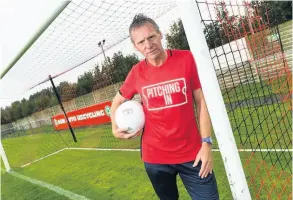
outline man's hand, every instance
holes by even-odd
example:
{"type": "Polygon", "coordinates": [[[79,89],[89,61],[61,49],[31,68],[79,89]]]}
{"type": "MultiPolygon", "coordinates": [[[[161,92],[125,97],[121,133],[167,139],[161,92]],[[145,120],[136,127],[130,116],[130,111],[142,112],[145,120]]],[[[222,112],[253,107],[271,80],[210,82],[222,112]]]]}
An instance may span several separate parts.
{"type": "Polygon", "coordinates": [[[200,150],[197,155],[197,156],[193,165],[193,167],[197,166],[200,160],[202,161],[201,170],[200,168],[199,176],[202,178],[206,178],[210,172],[211,175],[213,167],[212,150],[211,150],[212,148],[210,144],[206,143],[202,143],[202,146],[200,150]]]}
{"type": "Polygon", "coordinates": [[[129,133],[125,132],[127,131],[127,128],[121,129],[123,128],[118,128],[114,130],[113,129],[113,134],[115,138],[122,139],[132,139],[138,136],[141,132],[141,130],[134,131],[133,133],[129,133]]]}

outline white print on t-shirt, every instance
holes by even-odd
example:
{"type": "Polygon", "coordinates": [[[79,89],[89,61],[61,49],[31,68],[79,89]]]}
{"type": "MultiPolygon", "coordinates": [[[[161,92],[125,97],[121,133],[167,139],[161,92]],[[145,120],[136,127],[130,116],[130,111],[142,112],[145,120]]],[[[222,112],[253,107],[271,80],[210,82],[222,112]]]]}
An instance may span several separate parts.
{"type": "Polygon", "coordinates": [[[146,103],[148,111],[149,110],[158,110],[166,108],[174,107],[182,105],[187,103],[188,102],[186,92],[186,83],[185,78],[178,78],[180,79],[176,79],[164,82],[159,83],[152,85],[146,86],[142,88],[142,93],[143,99],[146,103]]]}

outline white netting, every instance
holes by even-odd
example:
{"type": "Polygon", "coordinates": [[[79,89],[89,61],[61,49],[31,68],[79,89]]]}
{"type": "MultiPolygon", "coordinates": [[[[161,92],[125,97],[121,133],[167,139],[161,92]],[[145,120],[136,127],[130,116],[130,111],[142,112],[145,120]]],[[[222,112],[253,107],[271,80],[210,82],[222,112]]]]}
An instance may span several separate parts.
{"type": "Polygon", "coordinates": [[[108,50],[129,37],[128,30],[130,24],[135,14],[140,13],[144,13],[148,16],[155,19],[163,15],[176,6],[175,1],[136,1],[109,0],[105,1],[72,1],[42,34],[29,49],[17,62],[1,81],[1,98],[15,98],[29,90],[33,86],[47,79],[49,75],[55,76],[63,72],[80,65],[102,53],[101,49],[97,43],[102,40],[107,39],[103,50],[108,50]]]}
{"type": "MultiPolygon", "coordinates": [[[[133,143],[121,143],[112,136],[109,123],[93,127],[80,127],[75,130],[78,142],[74,143],[68,130],[56,131],[53,126],[52,116],[63,114],[51,84],[48,80],[49,75],[52,77],[66,112],[68,112],[112,100],[118,89],[131,67],[138,62],[139,55],[132,53],[136,52],[129,38],[129,26],[136,14],[142,13],[156,21],[165,37],[168,32],[172,23],[178,19],[177,7],[174,1],[120,1],[106,0],[102,1],[74,1],[69,4],[21,57],[0,82],[1,91],[0,98],[9,98],[1,118],[4,122],[2,128],[2,138],[5,151],[8,151],[8,159],[15,156],[20,159],[12,162],[11,167],[18,167],[60,150],[68,146],[73,147],[83,147],[94,148],[98,147],[109,148],[139,148],[139,139],[133,143]],[[21,140],[20,136],[29,140],[22,146],[17,142],[17,149],[11,140],[21,140]],[[109,59],[106,63],[102,48],[97,44],[105,39],[106,41],[103,45],[104,53],[109,59]],[[127,58],[133,60],[127,64],[118,62],[127,58]],[[35,140],[35,146],[31,146],[31,139],[35,140]],[[38,155],[34,154],[34,148],[38,149],[38,155]],[[81,85],[79,79],[83,79],[85,84],[81,85]],[[85,145],[84,141],[94,141],[85,145]],[[22,159],[25,155],[29,155],[26,160],[22,159]],[[22,147],[28,150],[23,152],[22,147]]],[[[163,38],[163,45],[166,46],[166,42],[163,38]]]]}

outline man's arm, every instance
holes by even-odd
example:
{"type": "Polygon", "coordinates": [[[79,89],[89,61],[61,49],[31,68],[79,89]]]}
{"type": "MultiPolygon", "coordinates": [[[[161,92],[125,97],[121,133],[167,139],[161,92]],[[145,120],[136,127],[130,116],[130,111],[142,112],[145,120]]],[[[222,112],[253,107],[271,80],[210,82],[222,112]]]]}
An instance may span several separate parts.
{"type": "MultiPolygon", "coordinates": [[[[200,133],[202,138],[211,137],[211,122],[210,118],[202,90],[201,89],[197,89],[193,91],[193,96],[196,104],[197,110],[198,118],[200,133]]],[[[199,176],[203,178],[207,177],[209,173],[212,173],[213,163],[212,156],[212,152],[211,150],[212,148],[210,144],[204,142],[195,160],[194,165],[195,167],[201,159],[202,163],[201,169],[199,173],[199,176]]]]}
{"type": "Polygon", "coordinates": [[[112,128],[112,132],[114,136],[115,137],[121,139],[128,139],[136,137],[139,133],[139,131],[135,131],[135,132],[130,134],[125,132],[128,129],[124,129],[118,128],[115,119],[115,113],[118,107],[126,100],[123,96],[119,94],[119,91],[114,98],[112,102],[111,109],[111,116],[112,128]]]}
{"type": "Polygon", "coordinates": [[[193,96],[196,104],[198,119],[199,123],[200,133],[202,138],[211,137],[211,122],[210,118],[204,97],[203,93],[201,89],[198,89],[193,91],[193,96]]]}
{"type": "Polygon", "coordinates": [[[114,132],[113,130],[116,130],[118,128],[115,121],[115,113],[118,107],[126,100],[123,96],[119,94],[119,91],[115,96],[112,102],[111,109],[111,116],[112,128],[113,134],[114,132]]]}

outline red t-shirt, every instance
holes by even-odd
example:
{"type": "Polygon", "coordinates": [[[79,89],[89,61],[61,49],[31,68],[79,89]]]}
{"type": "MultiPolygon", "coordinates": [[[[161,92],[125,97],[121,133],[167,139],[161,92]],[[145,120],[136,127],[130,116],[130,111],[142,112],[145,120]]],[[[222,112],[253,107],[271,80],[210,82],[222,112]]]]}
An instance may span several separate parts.
{"type": "Polygon", "coordinates": [[[177,164],[195,160],[197,154],[201,146],[201,137],[198,130],[193,105],[193,98],[192,91],[201,87],[196,68],[195,62],[191,52],[184,50],[167,50],[168,54],[167,60],[160,66],[153,66],[145,60],[141,61],[132,68],[120,90],[121,95],[126,99],[130,99],[136,94],[140,94],[146,118],[143,136],[142,137],[142,160],[149,163],[166,164],[177,164]]]}

